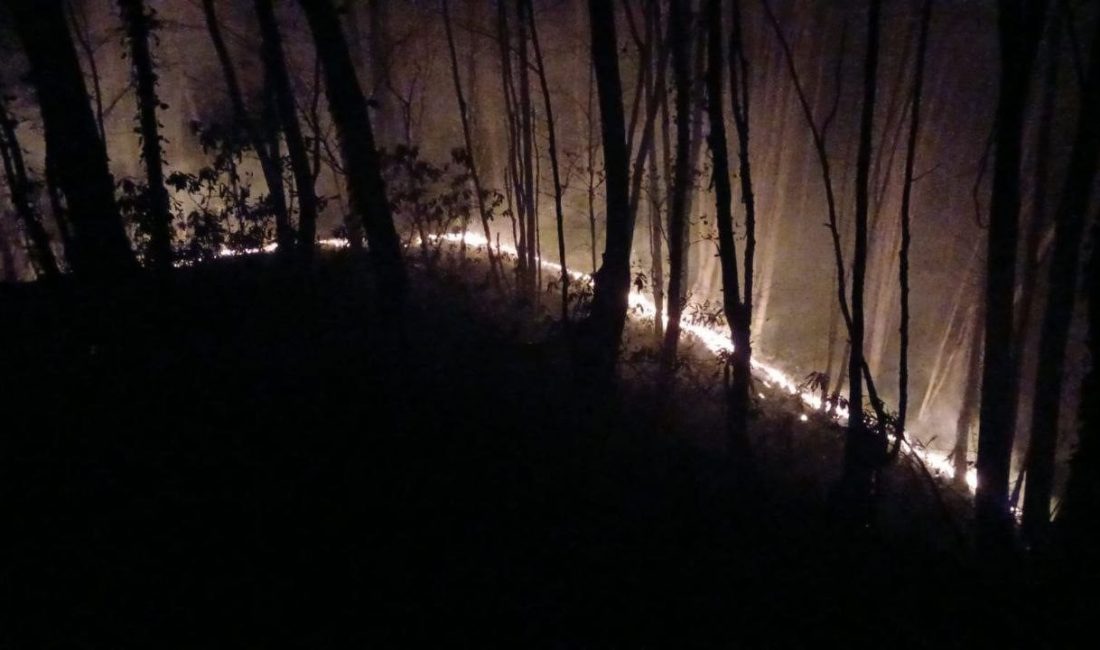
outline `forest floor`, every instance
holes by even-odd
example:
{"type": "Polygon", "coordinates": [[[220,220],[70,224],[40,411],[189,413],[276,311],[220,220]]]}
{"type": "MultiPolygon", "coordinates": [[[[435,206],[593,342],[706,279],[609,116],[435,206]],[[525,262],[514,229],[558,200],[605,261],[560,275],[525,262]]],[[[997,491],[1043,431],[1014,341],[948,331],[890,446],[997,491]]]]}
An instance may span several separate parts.
{"type": "Polygon", "coordinates": [[[656,413],[643,354],[633,354],[620,397],[598,415],[587,410],[568,363],[568,336],[508,315],[509,307],[460,277],[414,274],[412,299],[399,328],[380,317],[363,258],[327,254],[307,277],[281,268],[269,257],[237,258],[179,271],[170,289],[143,281],[94,293],[67,286],[0,287],[0,423],[0,506],[4,513],[0,642],[10,647],[411,646],[426,642],[533,647],[830,646],[857,642],[904,647],[986,646],[999,637],[1018,647],[1044,645],[1021,608],[1069,615],[1054,601],[1039,608],[1027,572],[983,579],[964,545],[965,507],[948,493],[948,517],[922,476],[904,465],[886,473],[876,527],[852,534],[830,518],[828,489],[837,472],[841,433],[825,421],[800,422],[795,404],[768,400],[753,420],[753,475],[733,471],[721,450],[721,410],[702,379],[681,381],[670,416],[656,413]]]}

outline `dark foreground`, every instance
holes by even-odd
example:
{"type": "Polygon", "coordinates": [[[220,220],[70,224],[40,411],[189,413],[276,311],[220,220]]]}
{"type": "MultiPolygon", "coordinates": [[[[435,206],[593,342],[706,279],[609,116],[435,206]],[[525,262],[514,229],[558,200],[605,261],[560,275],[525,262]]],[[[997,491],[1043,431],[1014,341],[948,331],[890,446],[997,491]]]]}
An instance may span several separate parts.
{"type": "Polygon", "coordinates": [[[327,259],[310,280],[284,276],[263,259],[237,260],[183,272],[171,291],[131,287],[112,296],[109,318],[74,305],[73,289],[5,288],[2,303],[2,529],[3,647],[412,646],[424,641],[540,647],[829,646],[852,639],[903,647],[985,646],[1000,637],[1017,647],[1054,643],[1050,628],[1067,633],[1074,609],[1044,597],[1045,587],[1016,573],[993,584],[967,568],[967,558],[919,535],[887,538],[873,530],[857,535],[837,530],[820,501],[780,491],[766,478],[737,478],[719,458],[689,451],[627,399],[616,417],[613,400],[586,400],[576,394],[560,344],[528,345],[488,322],[451,288],[421,279],[402,328],[383,327],[356,259],[327,259]]]}

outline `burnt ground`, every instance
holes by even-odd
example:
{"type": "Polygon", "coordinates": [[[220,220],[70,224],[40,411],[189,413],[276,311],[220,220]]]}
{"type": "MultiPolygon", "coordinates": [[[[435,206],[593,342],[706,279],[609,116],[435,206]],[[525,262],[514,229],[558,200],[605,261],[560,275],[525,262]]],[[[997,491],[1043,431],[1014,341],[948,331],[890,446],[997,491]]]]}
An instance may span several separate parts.
{"type": "MultiPolygon", "coordinates": [[[[971,559],[925,511],[911,512],[901,496],[884,505],[883,526],[854,533],[835,524],[819,483],[792,476],[794,465],[764,447],[755,477],[736,470],[720,455],[685,443],[675,419],[654,417],[651,392],[635,385],[619,399],[587,396],[569,370],[567,336],[532,343],[479,306],[480,292],[452,281],[417,277],[409,310],[398,328],[380,317],[363,260],[341,254],[326,257],[308,277],[278,269],[268,258],[234,259],[182,271],[167,290],[142,280],[98,294],[71,286],[4,287],[0,293],[1,422],[3,639],[6,647],[412,646],[431,639],[451,645],[542,647],[824,646],[855,641],[894,646],[939,647],[987,645],[995,634],[1026,646],[1039,644],[1029,623],[1036,610],[1069,617],[1060,604],[1034,608],[1034,587],[1014,571],[991,583],[970,567],[971,559]]],[[[791,418],[766,412],[758,418],[759,440],[791,418]]],[[[686,414],[682,426],[721,426],[686,414]]],[[[801,464],[814,466],[812,446],[801,464]]]]}

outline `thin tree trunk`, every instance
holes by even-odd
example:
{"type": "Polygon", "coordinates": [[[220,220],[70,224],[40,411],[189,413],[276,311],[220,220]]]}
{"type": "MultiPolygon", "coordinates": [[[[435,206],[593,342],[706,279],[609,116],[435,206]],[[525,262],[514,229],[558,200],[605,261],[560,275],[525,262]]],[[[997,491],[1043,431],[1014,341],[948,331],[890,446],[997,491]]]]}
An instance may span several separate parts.
{"type": "MultiPolygon", "coordinates": [[[[668,90],[661,97],[660,107],[662,156],[661,161],[661,175],[663,182],[663,193],[661,201],[665,218],[657,226],[659,240],[657,244],[658,253],[655,265],[661,270],[659,288],[661,294],[659,300],[655,294],[656,319],[661,322],[662,330],[656,345],[662,345],[666,320],[664,315],[667,309],[668,302],[665,279],[666,257],[661,249],[663,244],[671,241],[667,226],[670,218],[673,189],[674,168],[673,161],[674,156],[671,139],[672,121],[670,116],[668,90]]],[[[655,276],[654,283],[658,284],[655,276]]]]}
{"type": "Polygon", "coordinates": [[[1047,208],[1049,195],[1048,184],[1050,172],[1052,137],[1058,93],[1062,28],[1060,19],[1052,18],[1045,46],[1047,54],[1043,80],[1042,101],[1038,118],[1038,129],[1030,217],[1023,246],[1026,257],[1020,269],[1019,296],[1013,328],[1014,344],[1013,353],[1019,376],[1023,376],[1028,358],[1026,351],[1028,344],[1032,342],[1033,325],[1031,316],[1038,285],[1042,260],[1041,251],[1045,231],[1050,225],[1047,208]]]}
{"type": "Polygon", "coordinates": [[[630,257],[634,224],[631,218],[629,205],[628,152],[626,148],[625,125],[614,11],[612,0],[589,0],[591,41],[601,113],[606,181],[607,225],[603,264],[596,274],[591,310],[587,325],[589,339],[584,350],[591,377],[599,386],[613,383],[622,332],[625,323],[630,283],[630,257]]]}
{"type": "Polygon", "coordinates": [[[69,217],[74,227],[74,247],[68,252],[71,267],[75,273],[96,279],[105,280],[127,274],[136,268],[135,259],[124,229],[114,195],[114,183],[108,167],[106,148],[100,138],[75,50],[67,28],[61,0],[10,0],[6,4],[30,64],[31,77],[36,89],[45,132],[46,152],[56,174],[57,186],[67,201],[69,217]]]}
{"type": "Polygon", "coordinates": [[[654,331],[655,341],[659,344],[663,337],[664,329],[663,317],[664,313],[664,262],[662,218],[660,186],[657,165],[658,161],[654,159],[648,165],[649,204],[648,208],[650,244],[650,279],[655,310],[654,325],[654,331]]]}
{"type": "Polygon", "coordinates": [[[9,188],[12,203],[18,216],[23,223],[31,245],[31,260],[37,274],[47,279],[57,277],[60,271],[51,247],[49,237],[43,225],[32,197],[32,185],[28,177],[21,146],[16,133],[16,121],[8,112],[5,99],[0,98],[0,157],[3,163],[5,178],[9,188]]]}
{"type": "MultiPolygon", "coordinates": [[[[647,165],[650,265],[650,280],[655,311],[654,322],[655,343],[660,346],[664,333],[664,314],[665,284],[662,217],[662,200],[656,151],[656,119],[652,119],[645,124],[648,131],[646,136],[654,150],[652,158],[647,165]]],[[[654,118],[663,106],[667,106],[667,93],[664,88],[668,45],[666,41],[660,48],[650,48],[646,65],[652,68],[650,76],[656,79],[659,75],[660,93],[653,83],[646,87],[646,101],[652,108],[654,118]]],[[[651,42],[656,42],[661,32],[661,20],[660,3],[650,0],[646,11],[647,39],[651,42]]]]}
{"type": "Polygon", "coordinates": [[[686,21],[688,9],[683,0],[672,0],[669,9],[669,36],[674,80],[676,91],[675,105],[676,113],[676,159],[671,191],[668,232],[669,242],[669,283],[667,305],[668,318],[662,352],[662,374],[670,377],[674,370],[680,333],[680,321],[683,308],[684,292],[686,210],[691,181],[691,82],[689,68],[689,44],[686,21]]]}
{"type": "Polygon", "coordinates": [[[952,455],[956,484],[965,485],[966,475],[969,469],[970,435],[977,410],[981,384],[982,364],[983,310],[981,305],[977,305],[974,312],[970,335],[969,348],[964,377],[964,389],[956,427],[956,437],[952,455]]]}
{"type": "Polygon", "coordinates": [[[1055,218],[1056,230],[1047,286],[1047,303],[1042,322],[1032,415],[1031,443],[1026,465],[1027,487],[1024,497],[1023,533],[1031,544],[1041,543],[1046,534],[1053,491],[1054,465],[1061,409],[1063,379],[1066,351],[1077,292],[1079,258],[1088,205],[1100,155],[1100,123],[1096,118],[1100,111],[1100,28],[1093,38],[1084,95],[1080,108],[1076,138],[1055,218]]]}
{"type": "Polygon", "coordinates": [[[706,4],[707,44],[706,100],[710,127],[709,144],[711,150],[720,264],[723,294],[723,311],[731,330],[734,350],[730,364],[732,373],[728,397],[728,422],[731,453],[739,454],[745,451],[747,412],[749,403],[750,367],[745,361],[746,350],[738,344],[746,320],[741,295],[732,212],[732,197],[723,101],[724,74],[722,17],[721,0],[708,0],[706,4]]]}
{"type": "Polygon", "coordinates": [[[732,24],[728,57],[731,89],[731,103],[738,140],[741,199],[745,212],[744,291],[736,321],[732,322],[734,353],[734,390],[736,398],[743,401],[743,409],[747,412],[750,403],[752,346],[751,335],[754,283],[754,272],[756,241],[756,208],[749,149],[750,129],[750,102],[748,88],[748,64],[743,45],[741,4],[739,0],[732,0],[732,24]]]}
{"type": "Polygon", "coordinates": [[[281,232],[285,238],[290,220],[281,167],[276,155],[272,152],[262,136],[260,129],[247,111],[236,72],[223,37],[214,6],[214,0],[203,0],[204,19],[223,75],[235,122],[244,131],[260,163],[262,173],[268,188],[268,193],[277,224],[283,224],[281,232]]]}
{"type": "Polygon", "coordinates": [[[519,57],[519,101],[518,105],[519,117],[522,189],[521,196],[525,206],[526,258],[527,275],[525,285],[526,296],[532,303],[536,302],[538,279],[540,270],[538,261],[537,190],[534,167],[535,163],[534,118],[531,102],[530,79],[530,69],[527,28],[522,18],[522,0],[516,0],[517,12],[517,38],[519,57]]]}
{"type": "Polygon", "coordinates": [[[901,211],[901,245],[899,267],[899,276],[901,311],[899,363],[899,395],[897,423],[895,433],[899,442],[904,438],[908,407],[909,361],[909,328],[910,312],[909,257],[911,244],[910,209],[915,159],[919,132],[921,103],[929,28],[931,19],[933,0],[925,0],[921,11],[920,28],[915,76],[913,83],[910,125],[905,165],[901,211]]]}
{"type": "MultiPolygon", "coordinates": [[[[1059,554],[1066,566],[1077,575],[1085,577],[1090,583],[1100,562],[1100,547],[1096,542],[1100,529],[1100,364],[1094,361],[1082,382],[1079,409],[1078,445],[1070,463],[1070,472],[1057,520],[1059,554]]],[[[1100,249],[1093,247],[1086,274],[1086,283],[1088,299],[1087,320],[1088,325],[1087,344],[1092,360],[1100,359],[1100,249]]],[[[1100,214],[1093,214],[1090,238],[1093,242],[1100,241],[1100,214]]]]}
{"type": "MultiPolygon", "coordinates": [[[[791,79],[804,117],[811,134],[821,171],[826,197],[829,230],[832,241],[837,277],[836,287],[838,307],[849,335],[848,351],[845,356],[851,358],[851,345],[853,321],[847,298],[847,282],[841,242],[839,212],[832,180],[832,172],[825,140],[830,125],[836,114],[840,95],[838,91],[829,114],[819,129],[813,117],[813,113],[797,72],[790,46],[768,1],[762,0],[765,13],[780,43],[791,79]]],[[[880,422],[884,421],[883,407],[865,359],[860,355],[860,365],[870,401],[880,422]]],[[[842,34],[841,45],[841,55],[837,60],[836,77],[840,80],[845,40],[842,34]]]]}
{"type": "Polygon", "coordinates": [[[353,207],[362,217],[373,264],[378,274],[383,295],[395,308],[403,302],[407,287],[407,278],[399,239],[394,224],[377,153],[366,101],[358,82],[336,11],[330,0],[298,0],[306,15],[325,74],[330,110],[340,138],[349,193],[353,207]]]}
{"type": "Polygon", "coordinates": [[[850,349],[848,366],[849,384],[849,430],[845,445],[844,484],[844,497],[852,509],[851,514],[858,525],[865,524],[870,518],[874,468],[877,464],[875,439],[865,424],[863,413],[863,387],[862,376],[864,336],[864,290],[867,255],[867,233],[869,204],[868,187],[877,85],[877,77],[881,0],[869,0],[867,49],[864,65],[864,80],[856,179],[855,241],[852,264],[850,349]]]}
{"type": "Polygon", "coordinates": [[[519,101],[515,91],[512,66],[511,39],[509,28],[507,3],[502,1],[498,3],[497,37],[500,54],[500,64],[502,79],[502,88],[508,125],[508,164],[506,168],[506,177],[510,176],[511,184],[506,184],[509,191],[510,203],[514,203],[515,210],[510,210],[513,226],[513,239],[517,249],[516,272],[516,288],[517,296],[523,296],[528,286],[527,227],[527,206],[524,196],[524,189],[521,171],[522,145],[520,134],[519,101]]]}
{"type": "Polygon", "coordinates": [[[64,206],[56,166],[54,159],[47,150],[44,163],[45,184],[51,212],[57,225],[68,267],[72,269],[73,264],[71,258],[78,245],[75,241],[74,230],[64,206]]]}
{"type": "Polygon", "coordinates": [[[18,277],[13,246],[8,229],[2,217],[0,217],[0,262],[3,266],[3,270],[2,281],[8,283],[14,283],[18,281],[18,277]]]}
{"type": "Polygon", "coordinates": [[[562,202],[563,191],[561,182],[554,117],[550,93],[546,77],[543,57],[535,22],[531,0],[523,0],[535,54],[538,77],[544,101],[549,140],[548,144],[554,190],[559,259],[561,270],[561,314],[563,323],[568,321],[569,278],[566,259],[566,249],[564,229],[564,216],[562,202]]]}
{"type": "Polygon", "coordinates": [[[1001,49],[1000,89],[995,122],[996,152],[988,235],[984,356],[977,467],[978,475],[975,509],[979,549],[991,551],[1006,548],[1012,529],[1008,488],[1014,432],[1018,379],[1012,353],[1012,332],[1020,194],[1021,137],[1031,73],[1046,11],[1046,0],[1000,0],[998,16],[998,30],[1001,49]]]}
{"type": "MultiPolygon", "coordinates": [[[[645,120],[642,130],[642,135],[634,159],[630,190],[630,202],[632,218],[636,220],[637,211],[640,200],[642,184],[647,161],[654,149],[654,126],[660,102],[665,94],[665,64],[669,48],[663,46],[659,48],[647,40],[643,49],[645,53],[658,52],[652,85],[647,80],[650,75],[640,75],[647,88],[640,95],[645,97],[645,120]]],[[[639,65],[644,69],[649,68],[644,59],[639,65]]]]}
{"type": "Polygon", "coordinates": [[[271,85],[295,183],[299,211],[298,246],[303,259],[307,264],[312,258],[316,237],[316,225],[318,214],[318,204],[309,154],[301,131],[293,88],[291,84],[282,44],[282,38],[275,15],[272,0],[256,0],[255,7],[263,39],[263,59],[267,73],[266,78],[271,85]]]}
{"type": "MultiPolygon", "coordinates": [[[[486,240],[491,243],[492,237],[489,225],[490,214],[485,202],[485,197],[474,153],[474,145],[469,122],[468,109],[459,74],[457,55],[451,23],[448,0],[442,0],[443,16],[451,62],[452,76],[458,103],[467,157],[466,160],[473,182],[480,219],[486,240]]],[[[491,245],[487,245],[486,249],[490,267],[490,277],[495,287],[499,290],[501,278],[500,265],[491,245]]]]}
{"type": "Polygon", "coordinates": [[[67,4],[67,12],[77,44],[83,52],[87,60],[89,73],[91,78],[96,121],[101,141],[106,142],[104,111],[102,97],[101,80],[94,50],[88,34],[88,22],[81,6],[79,18],[78,19],[77,11],[72,2],[67,4]]]}
{"type": "MultiPolygon", "coordinates": [[[[377,108],[373,111],[376,117],[376,139],[380,147],[392,146],[394,142],[393,133],[397,126],[394,116],[396,112],[393,99],[384,89],[388,86],[392,70],[392,56],[394,45],[388,27],[391,21],[392,0],[368,0],[369,42],[368,58],[366,62],[369,66],[371,81],[371,99],[377,103],[377,108]]],[[[408,134],[409,130],[407,125],[404,133],[408,134]]]]}
{"type": "Polygon", "coordinates": [[[594,275],[598,269],[597,258],[596,223],[596,218],[594,202],[595,194],[595,154],[596,144],[593,127],[595,123],[593,101],[595,78],[594,66],[590,66],[590,70],[587,100],[587,129],[588,143],[587,147],[588,163],[588,210],[590,233],[590,244],[592,271],[594,275]]]}
{"type": "MultiPolygon", "coordinates": [[[[703,189],[696,185],[695,180],[701,171],[703,154],[705,147],[703,127],[706,115],[705,83],[706,55],[706,31],[701,25],[693,31],[697,34],[694,45],[694,59],[692,65],[692,108],[690,122],[691,126],[689,168],[689,183],[683,211],[684,217],[683,228],[684,252],[682,258],[684,268],[681,282],[683,310],[686,305],[686,299],[692,285],[691,269],[699,267],[698,261],[692,264],[692,257],[698,258],[698,247],[691,247],[692,216],[697,195],[703,193],[703,189]]],[[[690,12],[693,22],[696,14],[690,12]]],[[[696,271],[696,277],[702,275],[696,271]]]]}
{"type": "Polygon", "coordinates": [[[151,34],[156,24],[155,15],[146,9],[144,0],[118,0],[125,24],[138,103],[138,119],[142,144],[142,158],[145,165],[147,184],[146,192],[149,199],[148,229],[150,234],[150,244],[149,253],[153,267],[163,274],[171,271],[172,257],[172,221],[167,190],[164,184],[164,178],[161,141],[157,112],[161,104],[156,88],[158,80],[149,43],[151,34]]]}

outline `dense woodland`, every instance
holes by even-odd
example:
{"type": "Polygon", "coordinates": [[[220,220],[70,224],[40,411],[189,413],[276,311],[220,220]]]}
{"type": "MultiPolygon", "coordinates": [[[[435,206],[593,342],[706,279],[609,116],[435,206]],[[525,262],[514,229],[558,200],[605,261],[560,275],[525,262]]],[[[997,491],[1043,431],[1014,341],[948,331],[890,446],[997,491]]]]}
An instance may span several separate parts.
{"type": "Polygon", "coordinates": [[[787,645],[856,638],[900,645],[975,645],[1002,634],[1018,643],[1053,647],[1087,625],[1100,577],[1100,374],[1100,211],[1100,6],[1077,0],[0,0],[0,352],[3,492],[7,529],[2,627],[11,647],[207,644],[213,639],[334,644],[361,638],[404,646],[434,635],[557,646],[718,644],[787,645]]]}

